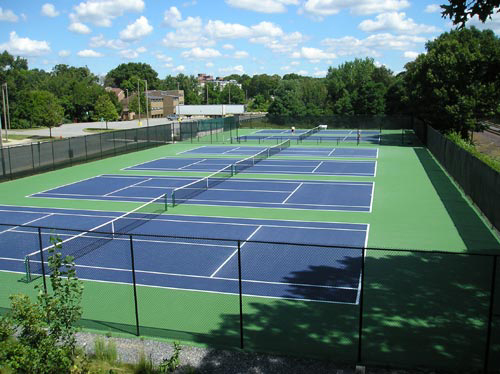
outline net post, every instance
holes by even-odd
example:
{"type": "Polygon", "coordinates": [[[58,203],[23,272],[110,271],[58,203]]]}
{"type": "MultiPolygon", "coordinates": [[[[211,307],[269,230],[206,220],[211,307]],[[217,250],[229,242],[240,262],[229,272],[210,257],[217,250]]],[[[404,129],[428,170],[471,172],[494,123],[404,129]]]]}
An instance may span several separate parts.
{"type": "Polygon", "coordinates": [[[361,250],[361,277],[359,287],[360,287],[359,294],[359,319],[358,342],[357,363],[360,364],[362,363],[362,346],[363,324],[363,308],[365,279],[365,270],[366,248],[362,247],[361,250]]]}
{"type": "Polygon", "coordinates": [[[242,289],[242,281],[241,260],[241,242],[239,239],[237,243],[238,247],[237,249],[238,261],[238,270],[239,292],[239,303],[240,325],[240,348],[244,350],[244,343],[243,314],[243,310],[242,289]]]}
{"type": "Polygon", "coordinates": [[[140,337],[140,328],[138,306],[137,292],[136,277],[135,270],[134,255],[133,236],[129,234],[130,246],[131,266],[132,276],[134,295],[135,315],[136,323],[136,335],[140,337]]]}
{"type": "Polygon", "coordinates": [[[39,241],[40,257],[41,263],[42,277],[43,281],[44,293],[47,294],[46,274],[45,271],[44,262],[43,249],[42,236],[41,229],[42,228],[38,227],[38,237],[39,241]]]}
{"type": "Polygon", "coordinates": [[[32,281],[31,275],[30,264],[29,258],[30,257],[26,256],[25,257],[24,263],[25,269],[26,282],[29,283],[32,281]]]}
{"type": "Polygon", "coordinates": [[[168,194],[166,193],[165,192],[164,197],[165,211],[168,211],[168,194]]]}
{"type": "Polygon", "coordinates": [[[172,203],[172,207],[175,207],[175,191],[172,191],[171,197],[172,203]]]}

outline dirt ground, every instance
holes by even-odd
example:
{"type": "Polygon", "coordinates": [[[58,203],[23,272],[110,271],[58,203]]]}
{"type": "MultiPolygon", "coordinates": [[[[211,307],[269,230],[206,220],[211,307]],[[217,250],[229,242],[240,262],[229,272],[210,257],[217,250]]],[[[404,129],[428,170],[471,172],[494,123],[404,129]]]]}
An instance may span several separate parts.
{"type": "Polygon", "coordinates": [[[500,161],[500,135],[492,134],[494,133],[484,132],[475,132],[473,136],[473,140],[476,147],[481,153],[487,154],[498,161],[500,161]]]}

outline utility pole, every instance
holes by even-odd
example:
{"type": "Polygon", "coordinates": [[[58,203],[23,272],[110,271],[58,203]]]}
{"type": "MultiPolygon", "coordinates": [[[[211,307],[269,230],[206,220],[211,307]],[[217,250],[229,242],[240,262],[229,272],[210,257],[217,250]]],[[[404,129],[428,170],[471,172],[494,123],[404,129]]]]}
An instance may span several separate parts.
{"type": "Polygon", "coordinates": [[[206,101],[207,105],[209,104],[208,93],[208,83],[205,83],[206,89],[206,101]]]}
{"type": "Polygon", "coordinates": [[[141,118],[140,101],[140,95],[139,82],[140,82],[138,79],[137,87],[138,103],[138,118],[139,118],[138,123],[139,127],[141,124],[141,118]]]}
{"type": "MultiPolygon", "coordinates": [[[[4,117],[5,135],[5,140],[8,141],[8,130],[7,113],[6,104],[5,91],[7,84],[5,83],[3,84],[2,85],[2,95],[3,111],[4,117]]],[[[0,136],[1,138],[1,133],[0,136]]]]}
{"type": "Polygon", "coordinates": [[[231,84],[229,84],[229,104],[231,104],[231,84]]]}
{"type": "Polygon", "coordinates": [[[147,80],[144,80],[145,84],[145,88],[146,104],[146,113],[147,127],[149,127],[149,111],[148,109],[149,105],[148,101],[147,84],[147,80]]]}

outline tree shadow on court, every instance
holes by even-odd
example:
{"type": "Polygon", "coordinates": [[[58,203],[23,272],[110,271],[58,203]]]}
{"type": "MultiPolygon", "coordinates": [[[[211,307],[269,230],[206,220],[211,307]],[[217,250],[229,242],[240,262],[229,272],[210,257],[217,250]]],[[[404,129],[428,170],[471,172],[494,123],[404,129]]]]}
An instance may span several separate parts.
{"type": "Polygon", "coordinates": [[[473,208],[466,201],[458,188],[451,180],[431,155],[427,149],[423,148],[415,148],[414,150],[428,177],[446,209],[465,245],[468,253],[499,253],[500,245],[498,241],[473,208]]]}
{"type": "MultiPolygon", "coordinates": [[[[374,365],[402,366],[412,368],[426,366],[471,372],[482,370],[485,355],[489,304],[489,290],[492,272],[492,257],[450,254],[413,253],[375,250],[368,250],[366,254],[361,345],[361,362],[374,365]]],[[[243,313],[245,351],[269,352],[302,357],[316,357],[338,363],[356,363],[358,349],[359,305],[339,304],[278,299],[274,300],[244,296],[243,313]]],[[[212,346],[228,335],[239,336],[240,318],[238,314],[221,314],[219,327],[201,338],[199,342],[212,346]]],[[[203,372],[215,372],[219,369],[233,364],[227,352],[211,349],[203,359],[200,367],[203,372]]],[[[290,274],[285,281],[296,284],[302,280],[317,276],[330,280],[330,274],[335,272],[336,268],[321,266],[290,274]]],[[[261,356],[239,368],[241,372],[259,371],[266,372],[282,360],[265,356],[261,356]]],[[[290,286],[284,296],[306,297],[311,296],[304,287],[290,286]]],[[[352,258],[343,266],[359,266],[352,258]]],[[[500,369],[496,361],[494,368],[500,369]]]]}

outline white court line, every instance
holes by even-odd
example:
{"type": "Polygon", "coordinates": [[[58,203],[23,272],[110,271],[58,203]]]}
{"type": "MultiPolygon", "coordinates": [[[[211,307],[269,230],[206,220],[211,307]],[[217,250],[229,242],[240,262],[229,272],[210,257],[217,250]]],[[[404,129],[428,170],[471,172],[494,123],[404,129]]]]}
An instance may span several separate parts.
{"type": "Polygon", "coordinates": [[[334,153],[336,149],[337,148],[333,148],[332,150],[328,155],[328,157],[331,157],[332,153],[334,153]]]}
{"type": "Polygon", "coordinates": [[[14,226],[9,229],[5,230],[0,232],[0,234],[2,234],[6,232],[13,231],[13,232],[17,230],[14,230],[25,225],[30,225],[30,224],[39,220],[44,219],[53,215],[55,214],[53,213],[49,213],[44,216],[40,217],[24,223],[23,224],[14,226]]]}
{"type": "Polygon", "coordinates": [[[180,170],[181,170],[187,167],[189,167],[196,164],[206,161],[208,159],[202,159],[198,161],[192,163],[179,168],[177,169],[180,170]]]}
{"type": "MultiPolygon", "coordinates": [[[[262,218],[240,218],[241,220],[250,221],[258,221],[252,224],[248,223],[221,222],[211,221],[201,221],[174,219],[167,219],[161,218],[159,219],[155,219],[155,221],[192,223],[230,225],[239,226],[254,226],[259,225],[261,221],[277,221],[299,223],[312,223],[309,221],[286,219],[262,218]]],[[[115,218],[120,216],[78,214],[72,213],[57,213],[46,211],[32,211],[14,210],[0,209],[0,211],[11,212],[37,213],[46,214],[53,213],[53,214],[77,217],[79,217],[115,218]]],[[[367,230],[348,228],[322,227],[296,226],[276,225],[267,224],[263,226],[270,227],[300,228],[309,229],[323,229],[345,231],[359,231],[363,232],[367,230]]],[[[347,223],[343,222],[311,222],[317,224],[324,224],[328,225],[332,224],[337,225],[347,225],[366,226],[369,224],[351,222],[347,223]]],[[[73,211],[76,209],[60,208],[51,208],[51,210],[60,211],[73,211]]],[[[175,214],[179,217],[188,217],[192,218],[194,216],[187,214],[175,214]]],[[[220,216],[203,216],[203,218],[211,218],[220,219],[220,216]]],[[[104,213],[99,210],[86,209],[86,211],[91,211],[100,213],[104,213]]],[[[3,204],[3,206],[9,206],[19,208],[19,206],[15,205],[3,204]]],[[[36,206],[25,206],[22,208],[40,208],[36,206]]],[[[208,239],[219,240],[222,238],[209,238],[208,239]]]]}
{"type": "Polygon", "coordinates": [[[208,146],[201,146],[194,148],[190,149],[180,152],[176,153],[176,155],[178,155],[183,154],[187,152],[191,152],[198,149],[205,148],[208,146]]]}
{"type": "Polygon", "coordinates": [[[228,150],[221,153],[221,154],[225,154],[239,149],[242,147],[235,147],[237,148],[232,148],[228,150]]]}
{"type": "Polygon", "coordinates": [[[151,180],[153,178],[147,178],[147,179],[139,181],[139,182],[126,186],[110,192],[103,195],[101,195],[105,197],[115,193],[129,188],[134,187],[151,180]]]}
{"type": "Polygon", "coordinates": [[[321,161],[311,172],[311,173],[315,173],[318,168],[325,162],[323,161],[321,161]]]}
{"type": "MultiPolygon", "coordinates": [[[[219,272],[222,267],[238,252],[238,248],[237,247],[230,256],[210,275],[210,278],[213,278],[217,272],[219,272]]],[[[249,240],[255,235],[260,228],[262,228],[262,225],[259,225],[244,242],[240,247],[240,250],[247,242],[249,240]]]]}
{"type": "Polygon", "coordinates": [[[372,186],[371,197],[370,205],[369,210],[370,214],[372,212],[373,204],[374,195],[375,185],[375,181],[372,186]]]}
{"type": "Polygon", "coordinates": [[[281,204],[285,204],[290,198],[304,183],[303,182],[299,184],[289,195],[281,204]]]}
{"type": "Polygon", "coordinates": [[[376,161],[375,160],[375,164],[373,176],[374,177],[378,176],[377,175],[378,162],[376,161]]]}
{"type": "Polygon", "coordinates": [[[51,190],[64,187],[69,186],[75,183],[78,183],[90,180],[96,178],[104,176],[101,174],[102,175],[98,175],[87,178],[82,179],[72,182],[57,186],[53,187],[49,189],[33,193],[24,197],[31,197],[36,194],[40,193],[44,193],[51,190]]]}

